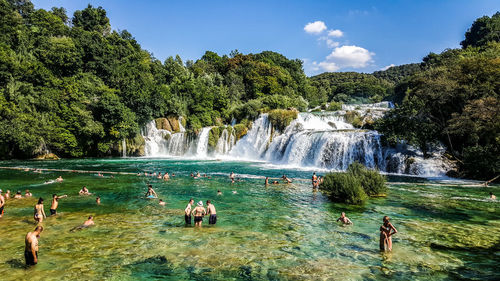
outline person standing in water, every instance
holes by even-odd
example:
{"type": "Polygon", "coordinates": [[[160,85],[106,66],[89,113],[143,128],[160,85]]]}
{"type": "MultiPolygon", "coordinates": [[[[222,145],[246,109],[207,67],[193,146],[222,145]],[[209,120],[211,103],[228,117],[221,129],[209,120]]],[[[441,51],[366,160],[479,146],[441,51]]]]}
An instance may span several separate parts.
{"type": "Polygon", "coordinates": [[[188,203],[187,207],[185,209],[185,222],[187,225],[191,225],[191,214],[192,206],[194,203],[194,199],[191,198],[188,203]]]}
{"type": "Polygon", "coordinates": [[[67,197],[67,195],[58,196],[55,194],[53,194],[52,204],[51,205],[50,212],[51,216],[57,214],[58,202],[59,199],[67,197]]]}
{"type": "Polygon", "coordinates": [[[201,201],[199,201],[196,206],[192,213],[194,216],[194,218],[195,226],[200,227],[202,226],[203,217],[206,213],[206,211],[204,207],[203,206],[203,202],[201,201]]]}
{"type": "Polygon", "coordinates": [[[32,197],[32,193],[27,189],[25,192],[25,197],[32,197]]]}
{"type": "Polygon", "coordinates": [[[207,214],[210,215],[209,218],[209,224],[211,224],[215,225],[217,220],[216,211],[215,206],[210,202],[212,201],[208,200],[206,201],[207,207],[207,214]]]}
{"type": "Polygon", "coordinates": [[[232,181],[233,183],[234,181],[235,176],[234,172],[231,172],[230,176],[229,176],[232,181]]]}
{"type": "Polygon", "coordinates": [[[388,216],[384,216],[383,219],[383,224],[380,228],[380,251],[392,251],[392,235],[396,234],[397,232],[396,228],[390,223],[390,219],[388,216]]]}
{"type": "Polygon", "coordinates": [[[349,218],[345,216],[345,212],[342,212],[340,217],[337,220],[337,222],[341,222],[345,225],[350,224],[352,225],[353,223],[352,222],[349,218]]]}
{"type": "Polygon", "coordinates": [[[2,190],[0,188],[0,218],[2,218],[4,213],[5,198],[4,197],[2,194],[2,190]]]}
{"type": "Polygon", "coordinates": [[[96,204],[99,205],[101,204],[101,201],[100,196],[97,196],[96,199],[96,204]]]}
{"type": "Polygon", "coordinates": [[[7,190],[5,196],[5,200],[11,199],[10,198],[10,190],[7,190]]]}
{"type": "Polygon", "coordinates": [[[153,190],[152,185],[149,185],[148,187],[148,191],[146,192],[145,197],[152,198],[156,198],[158,197],[155,191],[153,190]]]}
{"type": "Polygon", "coordinates": [[[495,200],[496,200],[496,196],[491,192],[489,193],[490,195],[490,199],[495,200]]]}
{"type": "Polygon", "coordinates": [[[316,189],[317,188],[318,180],[318,179],[315,172],[314,171],[312,178],[312,183],[313,189],[316,189]]]}
{"type": "Polygon", "coordinates": [[[30,266],[31,265],[36,265],[38,262],[38,239],[40,235],[43,230],[43,226],[37,226],[33,232],[30,232],[26,235],[25,240],[25,249],[24,253],[26,265],[30,266]]]}
{"type": "Polygon", "coordinates": [[[266,176],[265,181],[265,186],[269,185],[269,177],[266,176]]]}
{"type": "Polygon", "coordinates": [[[34,212],[34,220],[38,223],[42,223],[43,219],[46,218],[45,212],[44,211],[43,200],[44,202],[43,198],[40,197],[37,204],[35,205],[34,212]]]}
{"type": "Polygon", "coordinates": [[[63,180],[62,176],[59,176],[56,180],[56,182],[62,182],[63,180]]]}

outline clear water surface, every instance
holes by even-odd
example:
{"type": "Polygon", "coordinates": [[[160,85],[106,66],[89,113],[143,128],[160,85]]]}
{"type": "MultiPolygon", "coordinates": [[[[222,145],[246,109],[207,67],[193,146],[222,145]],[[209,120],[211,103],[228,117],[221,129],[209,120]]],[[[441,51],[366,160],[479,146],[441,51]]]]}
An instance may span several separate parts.
{"type": "Polygon", "coordinates": [[[12,191],[30,189],[34,198],[7,200],[4,217],[0,221],[0,280],[135,280],[142,279],[187,280],[382,280],[389,278],[403,280],[498,280],[500,259],[500,222],[499,201],[488,200],[488,192],[500,194],[498,186],[483,188],[470,183],[402,177],[389,177],[388,197],[372,199],[365,205],[356,207],[332,203],[319,192],[312,192],[309,180],[312,172],[272,168],[261,163],[167,159],[128,158],[124,159],[96,159],[48,161],[2,161],[0,166],[100,171],[128,172],[133,174],[99,177],[94,172],[86,173],[46,171],[40,174],[29,171],[0,169],[0,189],[12,191]],[[45,228],[40,239],[39,264],[31,268],[24,268],[24,235],[34,229],[33,208],[38,197],[45,198],[45,210],[48,214],[52,193],[67,194],[68,198],[60,199],[57,217],[49,217],[42,223],[45,228]],[[217,208],[218,222],[215,227],[208,226],[206,218],[202,229],[184,226],[183,210],[191,197],[198,201],[211,199],[217,208]],[[383,254],[378,251],[378,231],[384,215],[388,215],[399,232],[394,237],[393,253],[383,254]],[[295,179],[294,184],[264,187],[262,176],[279,177],[284,173],[295,179]],[[176,173],[176,177],[167,182],[154,178],[135,175],[143,171],[176,173]],[[143,198],[147,183],[151,183],[160,197],[168,203],[165,207],[158,205],[158,201],[143,198]],[[90,213],[95,216],[96,227],[70,232],[72,228],[81,224],[90,213]],[[94,196],[78,196],[78,191],[84,185],[101,197],[102,205],[96,205],[94,196]],[[354,226],[341,226],[335,222],[342,210],[354,222],[354,226]],[[213,178],[191,179],[188,174],[198,171],[213,178]],[[241,180],[232,185],[227,176],[233,170],[241,180]],[[65,180],[61,183],[43,184],[61,175],[65,180]],[[224,195],[217,196],[219,188],[224,195]]]}

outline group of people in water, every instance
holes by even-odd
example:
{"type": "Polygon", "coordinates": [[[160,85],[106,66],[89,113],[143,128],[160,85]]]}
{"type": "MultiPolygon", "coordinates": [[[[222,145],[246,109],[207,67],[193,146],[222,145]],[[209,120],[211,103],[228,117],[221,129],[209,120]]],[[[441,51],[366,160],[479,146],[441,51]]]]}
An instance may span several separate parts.
{"type": "MultiPolygon", "coordinates": [[[[38,240],[44,228],[41,224],[46,217],[43,204],[44,200],[40,197],[34,208],[34,219],[37,224],[35,229],[27,234],[25,238],[25,249],[24,254],[27,265],[35,265],[38,261],[38,240]]],[[[208,216],[208,225],[215,225],[217,222],[217,215],[215,207],[211,200],[207,200],[204,205],[203,201],[198,201],[194,207],[195,201],[192,197],[184,210],[184,219],[187,226],[191,225],[194,216],[194,223],[195,227],[202,227],[203,217],[208,216]]],[[[396,228],[391,224],[389,216],[384,216],[382,226],[380,226],[380,241],[379,246],[381,251],[392,251],[392,236],[398,232],[396,228]]],[[[67,195],[61,195],[53,194],[50,210],[50,216],[56,216],[59,205],[59,200],[68,197],[67,195]]],[[[3,196],[3,192],[0,188],[0,219],[4,213],[5,200],[10,199],[11,195],[9,189],[3,196]]],[[[94,225],[94,219],[91,214],[86,221],[81,225],[69,230],[72,231],[82,229],[94,225]]],[[[144,176],[152,176],[164,180],[168,180],[172,177],[176,177],[173,172],[171,176],[166,172],[163,174],[149,173],[145,172],[144,176]]],[[[151,199],[158,199],[158,195],[149,183],[144,197],[151,199]]],[[[323,181],[323,178],[313,173],[312,178],[312,182],[313,190],[316,190],[323,181]]],[[[346,225],[353,225],[353,223],[343,211],[340,216],[336,221],[346,225]]],[[[202,178],[212,178],[206,174],[202,175],[199,172],[190,174],[193,179],[202,178]]],[[[87,196],[92,195],[85,185],[78,193],[83,196],[87,196]]],[[[276,180],[269,182],[269,177],[265,177],[265,185],[274,184],[281,184],[276,180]]],[[[293,181],[285,175],[280,178],[288,185],[293,181]]],[[[231,172],[229,176],[232,184],[237,180],[235,173],[231,172]]],[[[19,190],[12,198],[16,199],[24,198],[19,190]]],[[[24,197],[28,198],[33,196],[29,190],[26,190],[24,197]]],[[[159,205],[165,206],[166,202],[159,198],[159,205]]],[[[60,175],[54,182],[62,182],[63,178],[60,175]]],[[[96,198],[96,205],[101,203],[99,195],[96,198]]],[[[496,199],[496,196],[490,192],[490,199],[496,199]]],[[[221,196],[222,192],[218,190],[216,195],[221,196]]]]}

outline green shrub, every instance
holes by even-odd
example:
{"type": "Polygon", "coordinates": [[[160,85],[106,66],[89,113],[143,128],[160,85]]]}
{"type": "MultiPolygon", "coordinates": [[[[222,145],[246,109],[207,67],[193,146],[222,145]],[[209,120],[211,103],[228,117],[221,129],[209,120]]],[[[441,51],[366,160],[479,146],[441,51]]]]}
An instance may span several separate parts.
{"type": "Polygon", "coordinates": [[[328,194],[329,197],[332,201],[359,205],[357,204],[362,204],[367,200],[367,196],[361,185],[360,181],[356,177],[351,174],[347,173],[329,173],[325,175],[323,182],[320,186],[321,189],[328,194]]]}
{"type": "Polygon", "coordinates": [[[328,173],[324,178],[323,182],[320,186],[321,190],[328,194],[331,200],[350,204],[362,204],[370,196],[379,195],[384,194],[387,190],[385,183],[386,179],[375,170],[369,170],[363,165],[357,162],[351,163],[345,173],[328,173]]]}
{"type": "Polygon", "coordinates": [[[221,127],[212,127],[210,131],[209,130],[208,146],[209,148],[214,149],[215,149],[216,146],[222,132],[224,127],[223,126],[221,130],[221,127]]]}
{"type": "Polygon", "coordinates": [[[378,171],[374,170],[367,169],[364,165],[358,162],[354,162],[349,165],[347,172],[357,178],[360,182],[362,187],[367,195],[371,196],[384,194],[387,190],[387,186],[385,184],[386,180],[384,176],[378,173],[378,171]]]}
{"type": "Polygon", "coordinates": [[[298,111],[294,110],[274,109],[276,110],[272,110],[268,113],[268,117],[270,121],[274,128],[280,131],[284,131],[287,126],[295,119],[296,119],[298,115],[298,111]]]}
{"type": "Polygon", "coordinates": [[[342,109],[342,103],[340,102],[331,101],[329,104],[329,105],[326,109],[326,110],[331,111],[337,111],[342,109]]]}

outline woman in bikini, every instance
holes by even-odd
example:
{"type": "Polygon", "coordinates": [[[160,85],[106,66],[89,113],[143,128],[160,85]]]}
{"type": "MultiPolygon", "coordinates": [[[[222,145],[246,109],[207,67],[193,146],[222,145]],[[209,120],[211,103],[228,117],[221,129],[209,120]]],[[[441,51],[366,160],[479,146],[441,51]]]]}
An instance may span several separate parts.
{"type": "Polygon", "coordinates": [[[47,217],[46,216],[44,210],[43,202],[43,198],[40,197],[37,204],[35,205],[34,212],[34,220],[38,223],[42,223],[43,219],[47,217]]]}
{"type": "Polygon", "coordinates": [[[390,219],[388,216],[384,216],[383,220],[383,224],[380,228],[380,251],[392,251],[392,237],[390,237],[398,232],[394,226],[390,223],[390,219]]]}

